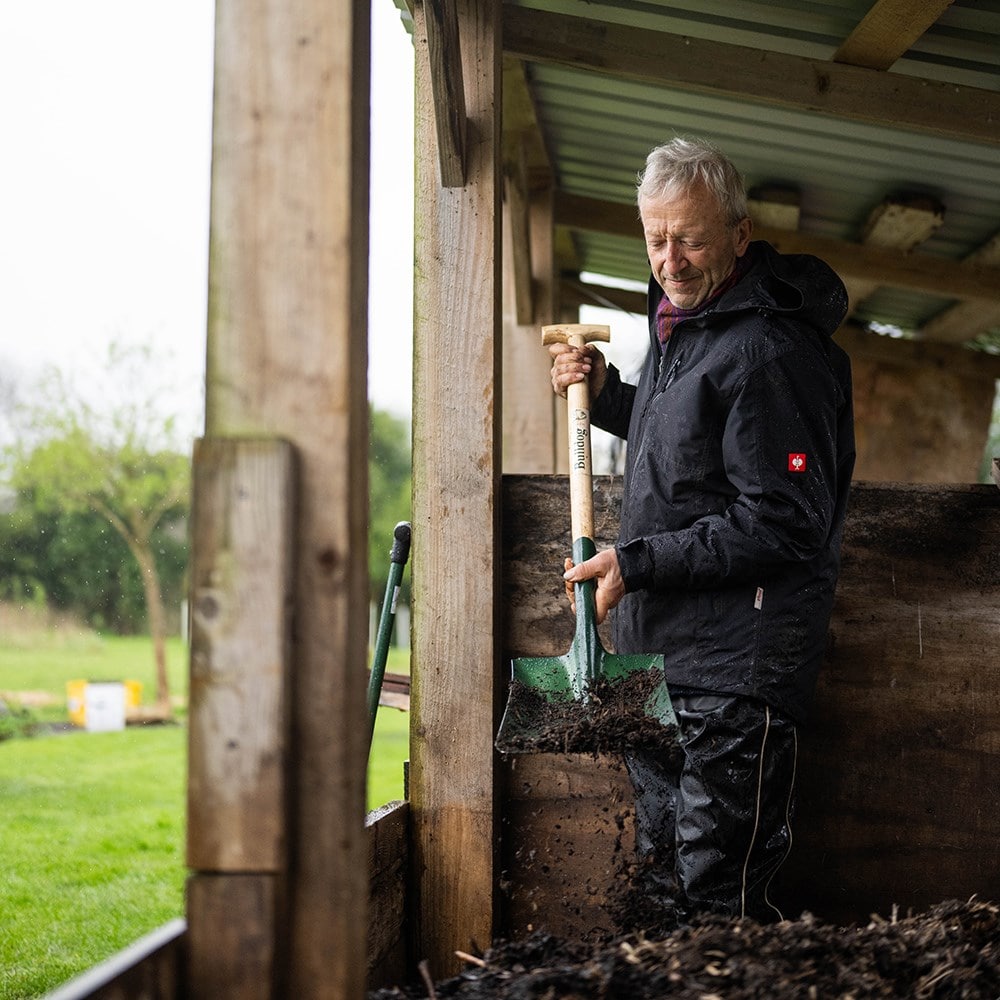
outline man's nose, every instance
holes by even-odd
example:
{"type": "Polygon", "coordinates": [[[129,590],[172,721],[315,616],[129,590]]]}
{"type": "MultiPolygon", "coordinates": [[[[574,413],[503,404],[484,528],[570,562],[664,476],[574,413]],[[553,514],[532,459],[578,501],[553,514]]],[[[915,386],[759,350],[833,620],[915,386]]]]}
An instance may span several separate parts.
{"type": "Polygon", "coordinates": [[[682,270],[685,260],[685,248],[682,242],[673,240],[666,240],[665,262],[669,271],[675,274],[682,270]]]}

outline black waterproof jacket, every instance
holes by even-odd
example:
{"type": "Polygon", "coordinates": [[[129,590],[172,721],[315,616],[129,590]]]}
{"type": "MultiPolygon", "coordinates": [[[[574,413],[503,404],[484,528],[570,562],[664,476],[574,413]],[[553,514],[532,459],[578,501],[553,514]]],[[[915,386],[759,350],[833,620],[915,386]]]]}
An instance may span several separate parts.
{"type": "Polygon", "coordinates": [[[661,357],[654,319],[663,291],[651,279],[649,297],[651,349],[636,387],[623,382],[613,366],[592,408],[593,423],[628,440],[618,555],[627,593],[613,613],[613,639],[618,652],[663,653],[668,686],[756,697],[801,722],[806,715],[823,655],[839,565],[840,543],[855,453],[849,358],[830,338],[846,314],[847,297],[842,282],[826,264],[811,256],[778,254],[767,242],[753,242],[748,274],[702,312],[677,324],[661,357]]]}

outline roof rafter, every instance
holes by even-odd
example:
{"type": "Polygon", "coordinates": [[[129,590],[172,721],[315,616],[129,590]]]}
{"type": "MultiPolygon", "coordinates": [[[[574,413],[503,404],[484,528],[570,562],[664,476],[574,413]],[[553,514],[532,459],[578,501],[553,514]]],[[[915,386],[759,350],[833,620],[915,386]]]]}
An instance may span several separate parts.
{"type": "Polygon", "coordinates": [[[665,86],[764,102],[894,128],[902,128],[971,141],[1000,143],[1000,92],[883,72],[845,64],[788,55],[743,46],[504,5],[503,43],[505,52],[536,62],[557,64],[665,86]]]}
{"type": "Polygon", "coordinates": [[[833,55],[833,61],[878,70],[888,70],[929,29],[952,4],[953,0],[878,0],[833,55]]]}
{"type": "MultiPolygon", "coordinates": [[[[903,253],[908,253],[931,237],[944,221],[944,209],[942,205],[929,197],[920,194],[888,197],[871,211],[859,241],[869,247],[876,247],[903,253]]],[[[845,277],[852,312],[879,287],[878,274],[867,278],[845,277]]]]}

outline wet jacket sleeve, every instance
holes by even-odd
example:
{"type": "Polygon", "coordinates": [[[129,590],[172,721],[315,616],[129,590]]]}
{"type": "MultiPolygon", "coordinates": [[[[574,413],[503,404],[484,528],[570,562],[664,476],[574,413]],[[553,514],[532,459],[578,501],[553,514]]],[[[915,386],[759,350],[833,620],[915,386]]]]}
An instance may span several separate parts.
{"type": "Polygon", "coordinates": [[[807,561],[824,550],[837,507],[838,413],[846,401],[826,355],[814,346],[798,347],[753,369],[735,388],[724,418],[721,441],[721,483],[733,498],[715,502],[719,512],[703,515],[684,528],[619,542],[618,555],[627,591],[679,587],[716,587],[761,578],[792,562],[807,561]]]}
{"type": "Polygon", "coordinates": [[[595,426],[623,439],[627,438],[633,403],[635,397],[636,387],[622,381],[618,369],[612,365],[608,365],[606,380],[601,392],[591,403],[591,420],[595,426]]]}

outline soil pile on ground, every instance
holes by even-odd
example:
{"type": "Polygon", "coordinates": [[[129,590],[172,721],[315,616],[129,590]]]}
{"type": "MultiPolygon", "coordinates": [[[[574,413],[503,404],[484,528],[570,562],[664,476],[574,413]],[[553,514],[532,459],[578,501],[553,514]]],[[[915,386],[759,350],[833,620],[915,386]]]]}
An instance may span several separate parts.
{"type": "Polygon", "coordinates": [[[874,918],[865,926],[840,928],[822,923],[806,913],[798,920],[769,925],[717,917],[702,917],[662,937],[627,936],[590,949],[539,932],[522,941],[498,945],[451,980],[416,987],[384,989],[369,994],[370,1000],[412,1000],[429,997],[469,1000],[599,1000],[813,1000],[880,998],[994,1000],[1000,996],[1000,907],[988,902],[944,902],[922,914],[901,919],[874,918]]]}

